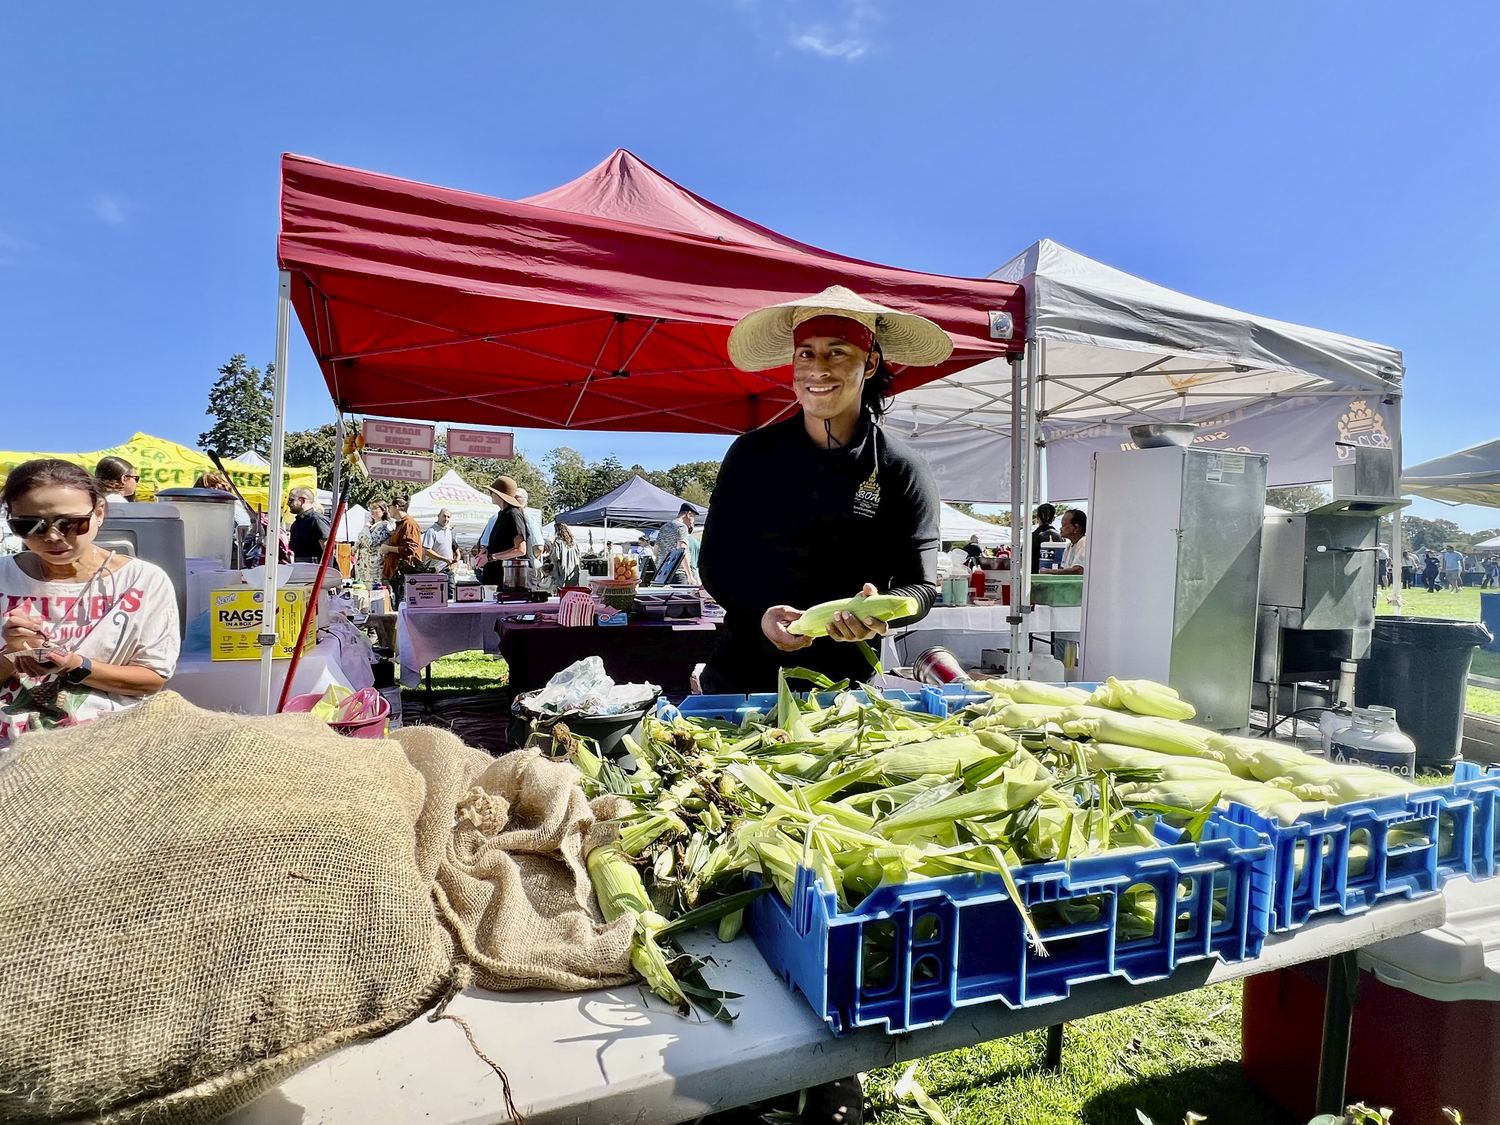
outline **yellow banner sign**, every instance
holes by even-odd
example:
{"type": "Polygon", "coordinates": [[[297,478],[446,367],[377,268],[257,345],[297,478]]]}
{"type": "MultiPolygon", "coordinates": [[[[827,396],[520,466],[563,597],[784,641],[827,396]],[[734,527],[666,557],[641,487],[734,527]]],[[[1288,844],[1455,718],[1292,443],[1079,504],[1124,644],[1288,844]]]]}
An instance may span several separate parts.
{"type": "MultiPolygon", "coordinates": [[[[38,458],[55,458],[79,465],[92,472],[100,459],[106,456],[118,456],[131,463],[141,473],[136,499],[148,499],[162,489],[193,487],[200,473],[215,471],[215,465],[205,453],[138,432],[125,444],[89,453],[0,452],[0,482],[19,464],[38,458]]],[[[251,507],[266,508],[269,502],[269,468],[225,460],[224,467],[251,507]]],[[[316,471],[312,468],[286,467],[283,474],[283,497],[293,487],[317,488],[316,471]]]]}

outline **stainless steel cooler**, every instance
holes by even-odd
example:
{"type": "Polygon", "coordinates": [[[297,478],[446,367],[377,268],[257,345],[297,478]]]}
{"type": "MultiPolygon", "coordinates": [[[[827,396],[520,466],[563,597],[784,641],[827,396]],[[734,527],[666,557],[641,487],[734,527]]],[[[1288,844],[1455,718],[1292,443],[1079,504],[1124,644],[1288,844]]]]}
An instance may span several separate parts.
{"type": "Polygon", "coordinates": [[[1169,684],[1198,709],[1197,723],[1222,731],[1249,725],[1266,478],[1267,455],[1166,447],[1094,454],[1088,517],[1088,550],[1083,601],[1083,679],[1144,678],[1169,684]]]}

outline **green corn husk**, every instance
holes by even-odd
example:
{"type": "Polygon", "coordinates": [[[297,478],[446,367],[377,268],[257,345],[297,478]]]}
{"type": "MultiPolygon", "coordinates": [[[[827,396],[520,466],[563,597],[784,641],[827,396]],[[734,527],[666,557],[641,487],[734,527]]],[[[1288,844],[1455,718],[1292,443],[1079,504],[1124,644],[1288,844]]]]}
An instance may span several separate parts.
{"type": "Polygon", "coordinates": [[[1224,760],[1223,753],[1211,751],[1209,744],[1212,732],[1183,723],[1150,717],[1107,712],[1094,717],[1065,720],[1062,724],[1063,732],[1072,737],[1082,737],[1171,754],[1224,760]]]}
{"type": "Polygon", "coordinates": [[[1269,780],[1268,784],[1288,790],[1304,801],[1326,801],[1333,805],[1411,792],[1416,786],[1391,773],[1373,768],[1329,762],[1318,759],[1308,759],[1280,775],[1269,780]]]}
{"type": "Polygon", "coordinates": [[[872,758],[877,772],[886,777],[911,779],[934,773],[951,774],[961,772],[982,761],[1000,759],[996,752],[984,746],[972,735],[965,735],[926,741],[884,750],[872,758]]]}
{"type": "Polygon", "coordinates": [[[974,729],[998,728],[1002,730],[1039,730],[1051,723],[1060,723],[1065,708],[1054,704],[1010,703],[997,711],[974,721],[974,729]]]}
{"type": "Polygon", "coordinates": [[[1078,751],[1086,768],[1092,771],[1111,771],[1145,769],[1159,772],[1163,779],[1173,780],[1195,777],[1218,777],[1226,781],[1233,777],[1226,764],[1208,759],[1194,758],[1102,742],[1078,744],[1078,751]]]}
{"type": "Polygon", "coordinates": [[[1121,680],[1111,677],[1089,697],[1088,702],[1094,705],[1119,710],[1127,710],[1136,714],[1176,720],[1187,720],[1196,716],[1196,708],[1181,699],[1175,689],[1147,680],[1121,680]]]}
{"type": "Polygon", "coordinates": [[[867,596],[861,593],[850,598],[825,602],[811,607],[788,626],[788,632],[798,636],[818,637],[827,635],[828,626],[838,612],[847,612],[862,620],[872,619],[886,621],[914,616],[920,609],[915,599],[900,595],[879,594],[867,596]]]}
{"type": "Polygon", "coordinates": [[[631,964],[657,995],[675,1005],[684,1016],[690,1008],[687,998],[680,988],[656,939],[656,932],[667,923],[652,907],[639,874],[622,852],[613,845],[605,845],[590,852],[586,864],[600,908],[608,923],[628,914],[636,920],[631,952],[631,964]]]}
{"type": "Polygon", "coordinates": [[[1268,781],[1306,762],[1309,757],[1295,747],[1262,739],[1253,739],[1229,735],[1215,734],[1208,741],[1209,750],[1225,762],[1236,776],[1261,781],[1268,781]]]}
{"type": "Polygon", "coordinates": [[[1122,799],[1130,805],[1174,806],[1178,808],[1201,808],[1213,803],[1232,802],[1246,806],[1265,816],[1278,819],[1282,823],[1290,823],[1308,813],[1325,811],[1328,805],[1304,802],[1286,791],[1272,786],[1253,782],[1204,778],[1142,784],[1138,783],[1125,784],[1120,787],[1122,799]]]}
{"type": "Polygon", "coordinates": [[[1013,685],[1008,693],[1011,700],[1018,704],[1036,704],[1065,707],[1087,702],[1090,697],[1089,693],[1079,688],[1069,686],[1048,684],[1034,681],[1012,681],[1013,685]]]}

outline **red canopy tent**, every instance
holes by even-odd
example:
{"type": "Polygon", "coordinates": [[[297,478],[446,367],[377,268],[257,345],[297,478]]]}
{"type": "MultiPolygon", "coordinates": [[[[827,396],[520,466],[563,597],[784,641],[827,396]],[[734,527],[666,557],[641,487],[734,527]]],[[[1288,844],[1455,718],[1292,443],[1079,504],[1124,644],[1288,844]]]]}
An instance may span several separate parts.
{"type": "MultiPolygon", "coordinates": [[[[280,279],[270,509],[280,511],[287,341],[294,306],[339,412],[484,424],[642,431],[738,433],[769,423],[795,408],[788,370],[741,373],[728,360],[726,338],[735,321],[753,309],[842,284],[880,303],[929,317],[954,337],[955,353],[940,367],[896,371],[900,391],[996,357],[1023,353],[1024,291],[1018,284],[908,272],[821,251],[740,218],[687,191],[622,149],[583,177],[529,200],[514,203],[285,154],[282,169],[280,279]]],[[[262,657],[261,700],[270,712],[271,648],[262,657]]],[[[267,566],[264,604],[275,604],[277,567],[267,566]]]]}
{"type": "Polygon", "coordinates": [[[725,344],[732,324],[753,309],[840,283],[883,304],[928,316],[952,334],[957,349],[944,366],[898,373],[897,389],[906,389],[996,356],[1020,354],[1022,339],[991,339],[991,312],[1009,314],[1009,324],[1024,325],[1024,291],[1016,284],[922,274],[868,263],[818,250],[735,216],[681,187],[622,149],[580,179],[522,202],[509,202],[287,155],[283,159],[280,267],[291,274],[291,297],[337,406],[343,411],[482,424],[627,430],[738,433],[764,424],[792,409],[788,370],[744,374],[730,365],[725,344]]]}

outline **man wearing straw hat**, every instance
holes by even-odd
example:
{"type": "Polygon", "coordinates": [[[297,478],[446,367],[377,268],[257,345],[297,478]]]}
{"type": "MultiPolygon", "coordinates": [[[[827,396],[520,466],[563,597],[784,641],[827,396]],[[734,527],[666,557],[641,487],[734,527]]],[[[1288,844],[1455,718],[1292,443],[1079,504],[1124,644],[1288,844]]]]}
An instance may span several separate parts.
{"type": "MultiPolygon", "coordinates": [[[[837,285],[818,294],[758,310],[740,320],[727,341],[731,360],[746,372],[790,366],[798,414],[742,436],[729,448],[718,475],[699,558],[701,581],[726,611],[718,647],[699,678],[706,694],[775,691],[780,666],[808,667],[837,680],[864,681],[873,669],[856,643],[884,635],[887,623],[841,613],[829,624],[827,638],[798,637],[787,630],[805,609],[820,602],[878,592],[911,595],[920,607],[912,621],[926,614],[935,600],[940,531],[938,490],[924,461],[879,425],[893,381],[886,361],[909,366],[934,366],[950,356],[953,342],[941,328],[925,318],[881,306],[837,285]]],[[[856,1076],[808,1089],[802,1121],[860,1125],[864,1098],[856,1076]]]]}
{"type": "Polygon", "coordinates": [[[725,456],[713,495],[699,565],[704,584],[727,613],[719,648],[705,667],[702,682],[705,692],[773,691],[780,666],[807,666],[838,680],[863,681],[872,668],[855,643],[885,633],[886,623],[840,614],[829,627],[829,637],[814,640],[790,634],[787,627],[811,605],[860,593],[902,593],[918,600],[920,618],[935,601],[940,507],[936,486],[924,461],[879,425],[892,384],[888,363],[925,367],[946,361],[954,346],[945,331],[928,319],[885,307],[836,285],[820,293],[758,310],[741,319],[728,338],[729,357],[744,371],[790,367],[798,414],[739,437],[725,456]]]}

